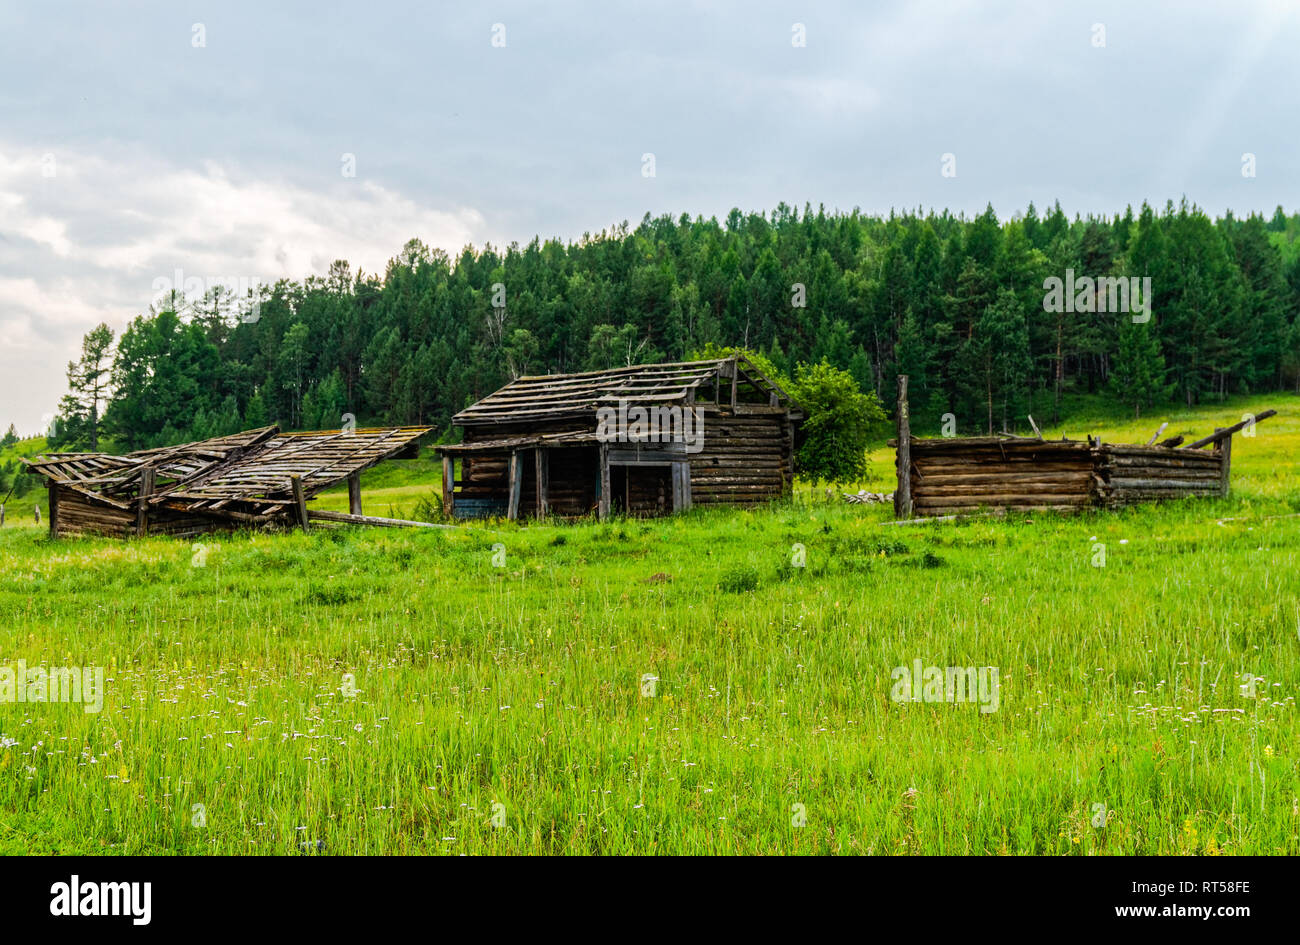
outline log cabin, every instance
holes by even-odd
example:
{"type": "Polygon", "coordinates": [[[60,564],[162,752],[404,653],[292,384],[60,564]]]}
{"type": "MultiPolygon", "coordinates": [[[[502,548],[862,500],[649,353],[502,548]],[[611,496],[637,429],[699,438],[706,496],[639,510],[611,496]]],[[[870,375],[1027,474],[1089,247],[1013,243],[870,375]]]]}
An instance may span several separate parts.
{"type": "Polygon", "coordinates": [[[452,422],[463,430],[462,442],[436,446],[443,459],[443,510],[454,518],[581,517],[592,513],[602,520],[613,514],[653,517],[708,504],[752,505],[785,496],[792,490],[794,449],[804,415],[781,388],[746,359],[739,356],[701,361],[640,365],[581,373],[521,377],[455,415],[452,422]]]}

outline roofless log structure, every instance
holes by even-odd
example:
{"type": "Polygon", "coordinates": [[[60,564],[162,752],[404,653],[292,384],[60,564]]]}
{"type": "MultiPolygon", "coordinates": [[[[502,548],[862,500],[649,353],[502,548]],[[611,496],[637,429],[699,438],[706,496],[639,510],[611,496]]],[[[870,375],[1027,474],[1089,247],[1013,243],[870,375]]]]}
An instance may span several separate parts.
{"type": "Polygon", "coordinates": [[[141,536],[156,535],[192,536],[214,530],[292,524],[307,529],[311,521],[383,525],[419,525],[423,523],[366,517],[361,511],[360,472],[386,459],[417,457],[420,439],[432,428],[418,427],[284,433],[272,426],[229,436],[116,456],[102,453],[54,453],[23,461],[35,472],[45,477],[49,496],[50,537],[73,535],[141,536]],[[306,503],[315,493],[345,480],[349,483],[349,514],[309,510],[306,503]]]}
{"type": "Polygon", "coordinates": [[[982,509],[1031,510],[1072,510],[1095,507],[1117,507],[1144,501],[1195,496],[1228,496],[1232,435],[1275,414],[1271,409],[1180,448],[1182,437],[1174,437],[1152,446],[1162,429],[1146,445],[1102,443],[1099,438],[1051,441],[1038,437],[1008,436],[920,439],[911,436],[906,397],[906,377],[899,377],[898,436],[888,444],[896,447],[899,485],[895,492],[895,518],[971,513],[982,509]]]}
{"type": "Polygon", "coordinates": [[[795,440],[803,414],[780,388],[741,356],[703,361],[634,366],[586,373],[521,377],[456,415],[452,421],[465,430],[462,443],[437,446],[443,457],[443,506],[456,518],[547,516],[576,517],[594,513],[602,520],[612,513],[646,516],[662,515],[704,504],[750,505],[782,496],[792,489],[795,440]]]}

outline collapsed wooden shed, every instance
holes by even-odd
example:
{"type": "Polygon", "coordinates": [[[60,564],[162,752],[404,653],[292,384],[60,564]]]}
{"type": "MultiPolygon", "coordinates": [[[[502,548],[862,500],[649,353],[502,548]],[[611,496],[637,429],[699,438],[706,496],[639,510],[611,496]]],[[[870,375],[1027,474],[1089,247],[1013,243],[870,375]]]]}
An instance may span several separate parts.
{"type": "Polygon", "coordinates": [[[783,391],[742,356],[704,361],[641,365],[584,373],[521,377],[457,414],[452,421],[464,430],[462,443],[437,446],[443,458],[443,508],[455,518],[545,516],[579,517],[593,512],[602,520],[612,512],[641,516],[666,514],[704,504],[748,505],[780,497],[792,488],[795,439],[803,414],[783,391]]]}
{"type": "Polygon", "coordinates": [[[1039,437],[1008,436],[918,439],[910,435],[906,377],[899,377],[898,438],[888,442],[897,452],[898,485],[894,495],[896,518],[970,513],[983,509],[1028,510],[1073,510],[1092,507],[1118,507],[1138,502],[1197,496],[1227,496],[1229,487],[1232,435],[1275,414],[1272,409],[1184,446],[1181,435],[1156,444],[1163,427],[1145,444],[1107,444],[1098,439],[1050,441],[1039,437]]]}
{"type": "Polygon", "coordinates": [[[51,453],[23,462],[46,479],[49,498],[49,527],[51,537],[74,535],[141,536],[151,534],[189,536],[230,528],[293,524],[306,528],[309,521],[367,524],[417,524],[362,515],[360,472],[386,459],[416,457],[420,439],[432,428],[416,427],[284,433],[272,426],[224,437],[120,455],[97,453],[51,453]],[[349,514],[307,509],[306,502],[319,491],[346,480],[349,486],[349,514]]]}

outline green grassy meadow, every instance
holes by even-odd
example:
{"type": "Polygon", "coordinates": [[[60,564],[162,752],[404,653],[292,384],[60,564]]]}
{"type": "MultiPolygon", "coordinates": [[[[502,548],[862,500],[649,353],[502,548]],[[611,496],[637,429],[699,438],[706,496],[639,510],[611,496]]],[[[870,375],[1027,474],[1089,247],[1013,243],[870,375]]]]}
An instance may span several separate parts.
{"type": "MultiPolygon", "coordinates": [[[[1281,414],[1233,443],[1233,496],[1071,517],[1018,515],[891,527],[885,507],[845,505],[802,483],[792,501],[753,511],[701,509],[668,520],[565,524],[486,523],[456,530],[339,529],[170,539],[49,541],[29,520],[0,529],[0,662],[104,667],[108,687],[102,713],[53,703],[0,704],[0,853],[423,854],[427,853],[1300,854],[1300,467],[1300,399],[1273,395],[1133,422],[1100,412],[1048,433],[1144,442],[1162,420],[1193,438],[1271,406],[1281,414]],[[891,701],[892,667],[998,666],[998,711],[960,704],[891,701]]],[[[439,488],[433,462],[381,466],[362,480],[369,514],[407,513],[439,488]]],[[[880,447],[866,489],[892,490],[892,452],[880,447]]],[[[333,492],[318,507],[346,508],[346,491],[333,492]]]]}

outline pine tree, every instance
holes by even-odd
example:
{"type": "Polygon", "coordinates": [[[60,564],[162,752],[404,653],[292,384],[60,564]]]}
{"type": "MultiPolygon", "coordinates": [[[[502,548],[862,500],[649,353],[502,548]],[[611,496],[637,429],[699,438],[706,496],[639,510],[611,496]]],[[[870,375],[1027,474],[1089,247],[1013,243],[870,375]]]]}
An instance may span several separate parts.
{"type": "Polygon", "coordinates": [[[80,360],[68,363],[67,376],[70,393],[62,398],[60,409],[61,422],[56,425],[58,432],[55,439],[59,445],[78,445],[84,442],[92,452],[99,449],[101,405],[107,398],[111,366],[108,353],[114,342],[114,332],[106,323],[102,323],[84,336],[80,360]]]}
{"type": "Polygon", "coordinates": [[[1118,334],[1118,348],[1112,364],[1110,387],[1123,403],[1133,407],[1135,419],[1141,417],[1141,409],[1169,396],[1171,386],[1165,381],[1168,373],[1158,337],[1151,322],[1135,323],[1129,318],[1120,323],[1118,334]]]}

